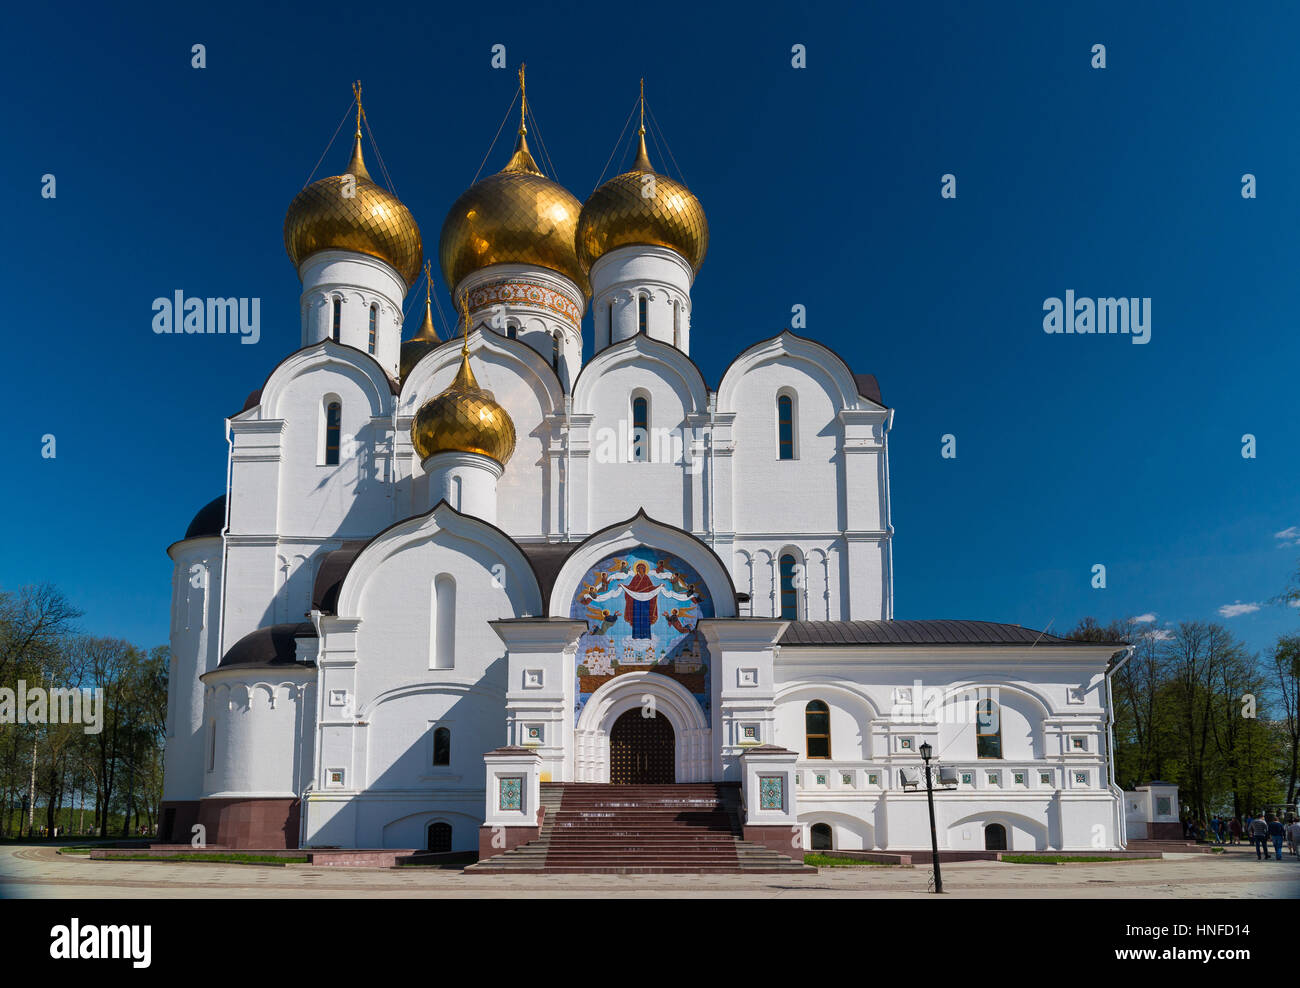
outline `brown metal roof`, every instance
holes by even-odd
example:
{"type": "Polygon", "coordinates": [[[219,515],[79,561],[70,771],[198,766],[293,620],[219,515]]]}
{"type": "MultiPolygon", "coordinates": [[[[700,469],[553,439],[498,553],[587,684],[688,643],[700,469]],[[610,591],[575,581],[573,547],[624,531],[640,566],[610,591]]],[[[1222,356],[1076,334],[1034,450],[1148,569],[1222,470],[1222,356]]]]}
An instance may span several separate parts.
{"type": "Polygon", "coordinates": [[[925,645],[1083,645],[1112,644],[1120,648],[1124,643],[1105,643],[1083,642],[1062,638],[1018,625],[966,620],[894,620],[890,621],[791,621],[779,644],[794,646],[925,645]]]}

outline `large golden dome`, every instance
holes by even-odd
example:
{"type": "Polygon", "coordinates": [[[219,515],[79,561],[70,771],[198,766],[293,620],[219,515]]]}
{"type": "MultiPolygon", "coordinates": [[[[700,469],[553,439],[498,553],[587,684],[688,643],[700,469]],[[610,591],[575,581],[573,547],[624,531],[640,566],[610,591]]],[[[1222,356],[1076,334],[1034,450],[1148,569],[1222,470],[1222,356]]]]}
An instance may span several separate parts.
{"type": "Polygon", "coordinates": [[[411,428],[412,441],[422,460],[439,453],[451,451],[482,454],[505,466],[513,453],[516,442],[515,428],[509,414],[495,400],[491,392],[479,387],[470,367],[468,349],[464,349],[458,375],[447,389],[425,402],[416,413],[411,428]]]}
{"type": "Polygon", "coordinates": [[[440,263],[446,285],[453,293],[468,274],[494,264],[514,263],[535,265],[553,270],[575,282],[586,296],[590,293],[587,277],[575,253],[575,236],[581,204],[571,193],[542,174],[529,150],[522,126],[512,155],[503,170],[480,181],[464,192],[453,204],[442,227],[439,249],[440,263]]]}
{"type": "Polygon", "coordinates": [[[649,161],[642,127],[639,136],[639,148],[632,170],[616,176],[595,190],[582,208],[578,225],[576,246],[579,258],[586,272],[602,255],[622,246],[641,244],[665,247],[679,253],[697,273],[708,249],[708,225],[702,205],[686,186],[667,176],[655,172],[649,161]],[[645,194],[651,187],[645,180],[646,175],[654,175],[652,195],[645,194]]]}
{"type": "Polygon", "coordinates": [[[411,213],[399,199],[373,182],[363,162],[360,134],[358,130],[351,159],[344,175],[323,178],[302,189],[289,206],[284,225],[285,247],[296,268],[310,255],[325,249],[345,250],[370,255],[386,262],[398,272],[408,288],[414,284],[421,270],[422,242],[418,227],[411,213]],[[345,197],[345,174],[355,177],[353,195],[345,197]]]}

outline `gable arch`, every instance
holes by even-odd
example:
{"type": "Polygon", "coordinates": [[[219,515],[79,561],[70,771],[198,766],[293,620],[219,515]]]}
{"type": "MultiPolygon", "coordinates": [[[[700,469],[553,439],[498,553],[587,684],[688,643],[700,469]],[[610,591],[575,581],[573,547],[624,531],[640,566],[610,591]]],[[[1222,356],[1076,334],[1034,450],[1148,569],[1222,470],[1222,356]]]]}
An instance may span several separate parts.
{"type": "Polygon", "coordinates": [[[550,596],[547,614],[553,617],[568,618],[570,608],[579,591],[581,579],[590,568],[611,554],[641,546],[672,554],[691,566],[702,579],[712,599],[715,618],[737,617],[735,589],[729,570],[712,550],[698,538],[682,529],[652,519],[642,510],[628,520],[616,523],[590,535],[569,554],[556,576],[550,596]]]}
{"type": "MultiPolygon", "coordinates": [[[[528,344],[500,333],[479,328],[469,334],[471,365],[475,367],[475,358],[511,366],[521,382],[529,388],[548,415],[564,408],[564,391],[559,378],[547,360],[528,344]]],[[[464,341],[458,337],[446,341],[426,353],[409,372],[402,385],[397,405],[398,416],[413,416],[424,402],[441,390],[433,386],[433,380],[442,370],[458,367],[464,341]]],[[[509,394],[495,393],[496,399],[508,408],[509,394]]],[[[483,380],[479,382],[486,388],[496,383],[496,390],[501,391],[501,383],[483,380]]]]}
{"type": "Polygon", "coordinates": [[[394,524],[376,535],[355,557],[342,581],[335,613],[342,618],[359,618],[361,599],[367,583],[385,563],[407,549],[436,539],[443,532],[472,544],[482,546],[507,568],[501,576],[503,586],[519,592],[518,609],[522,612],[538,614],[542,609],[542,595],[535,571],[518,545],[502,530],[480,519],[459,512],[442,500],[432,510],[394,524]]]}
{"type": "MultiPolygon", "coordinates": [[[[354,383],[364,395],[371,418],[391,415],[394,407],[394,386],[374,357],[358,349],[327,339],[294,352],[279,363],[271,372],[260,390],[258,402],[239,414],[242,419],[282,419],[287,417],[284,400],[295,381],[310,373],[327,369],[354,383]]],[[[337,394],[337,386],[328,388],[337,394]]]]}
{"type": "Polygon", "coordinates": [[[698,367],[685,353],[669,344],[643,334],[638,334],[604,349],[594,356],[582,369],[573,385],[573,409],[576,414],[593,414],[595,410],[595,397],[602,379],[612,371],[627,365],[633,365],[646,373],[657,373],[670,383],[681,398],[687,414],[700,414],[707,410],[709,392],[705,381],[698,367]]]}
{"type": "Polygon", "coordinates": [[[776,362],[783,362],[798,367],[828,390],[837,406],[842,409],[884,409],[859,394],[857,384],[848,366],[836,353],[824,345],[786,330],[775,336],[752,345],[737,356],[727,368],[719,385],[717,406],[720,413],[737,412],[737,392],[745,376],[757,368],[776,362]]]}

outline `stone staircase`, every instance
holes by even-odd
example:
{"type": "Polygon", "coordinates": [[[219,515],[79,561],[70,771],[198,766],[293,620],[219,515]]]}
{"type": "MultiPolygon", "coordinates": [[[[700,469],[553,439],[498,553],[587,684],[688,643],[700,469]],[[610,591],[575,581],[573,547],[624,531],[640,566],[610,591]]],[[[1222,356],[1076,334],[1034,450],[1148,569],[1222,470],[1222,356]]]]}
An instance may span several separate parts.
{"type": "Polygon", "coordinates": [[[802,862],[741,838],[739,785],[735,784],[689,784],[646,786],[545,783],[541,785],[541,801],[546,810],[539,838],[466,868],[466,873],[583,873],[592,874],[709,873],[750,874],[816,872],[802,862]]]}

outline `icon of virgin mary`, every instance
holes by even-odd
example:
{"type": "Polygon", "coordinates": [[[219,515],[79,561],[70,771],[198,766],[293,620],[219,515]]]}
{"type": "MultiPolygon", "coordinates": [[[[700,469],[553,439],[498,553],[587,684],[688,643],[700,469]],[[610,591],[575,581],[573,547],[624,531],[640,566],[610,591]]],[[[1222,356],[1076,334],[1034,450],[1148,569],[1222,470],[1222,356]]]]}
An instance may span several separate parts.
{"type": "Polygon", "coordinates": [[[659,587],[654,584],[649,576],[648,563],[639,560],[635,565],[634,574],[624,587],[625,604],[624,618],[631,627],[633,639],[650,639],[652,627],[658,617],[658,607],[659,587]]]}

